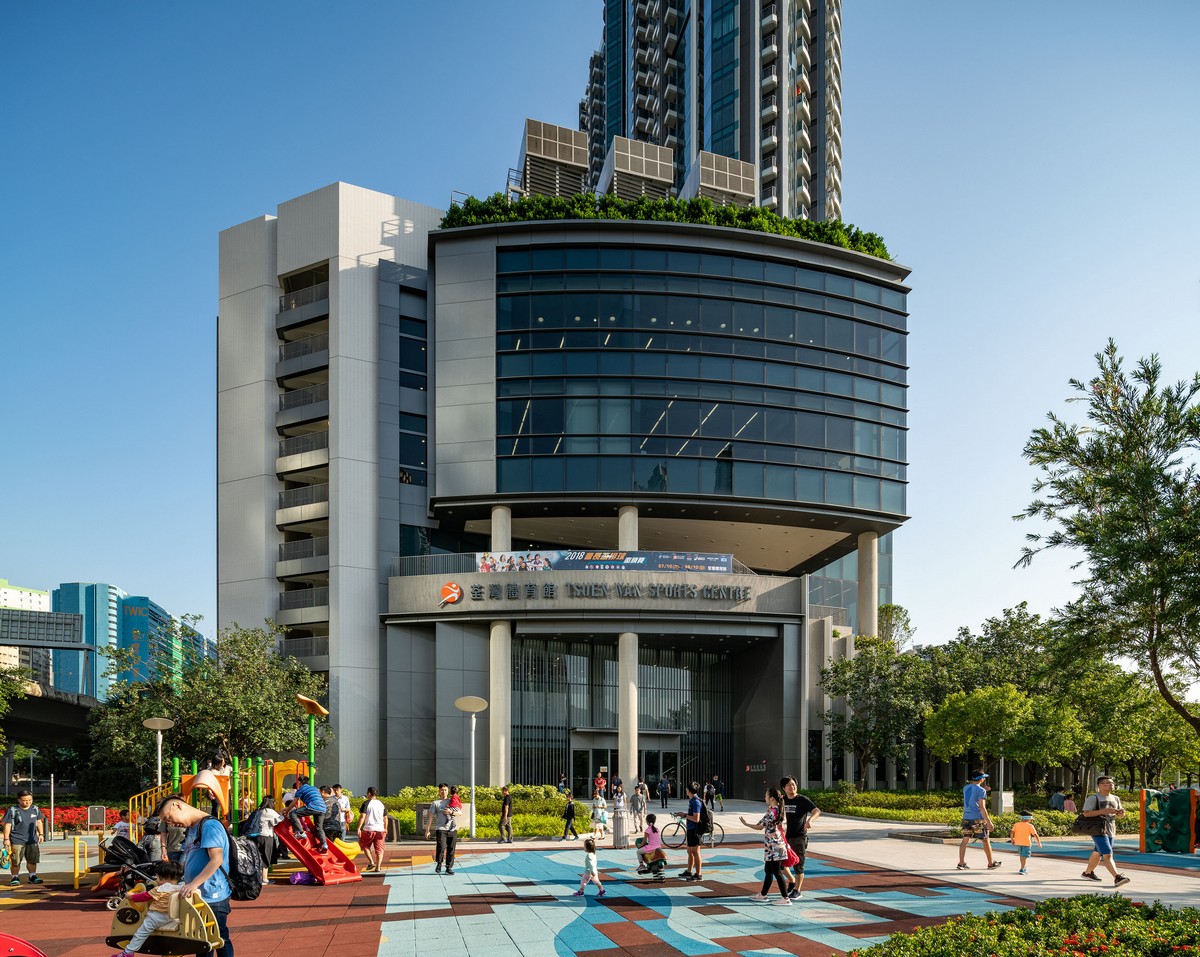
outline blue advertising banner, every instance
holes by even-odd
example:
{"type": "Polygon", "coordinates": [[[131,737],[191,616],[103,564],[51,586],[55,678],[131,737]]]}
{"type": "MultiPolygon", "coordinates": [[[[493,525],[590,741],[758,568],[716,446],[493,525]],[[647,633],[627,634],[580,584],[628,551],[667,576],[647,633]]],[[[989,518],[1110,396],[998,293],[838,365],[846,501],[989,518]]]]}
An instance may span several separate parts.
{"type": "Polygon", "coordinates": [[[601,570],[610,571],[699,572],[731,574],[733,570],[733,556],[728,554],[671,552],[564,550],[520,553],[476,553],[477,569],[481,572],[525,572],[551,570],[584,571],[601,570]]]}

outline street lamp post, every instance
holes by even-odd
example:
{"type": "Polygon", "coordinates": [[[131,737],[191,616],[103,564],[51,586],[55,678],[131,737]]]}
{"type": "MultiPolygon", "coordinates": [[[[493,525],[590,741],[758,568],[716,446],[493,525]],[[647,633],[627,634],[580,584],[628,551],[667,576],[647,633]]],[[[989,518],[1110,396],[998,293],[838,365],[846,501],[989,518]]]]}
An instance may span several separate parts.
{"type": "Polygon", "coordinates": [[[457,698],[454,703],[457,709],[470,715],[470,780],[471,794],[470,837],[474,839],[476,832],[475,763],[475,742],[476,714],[488,708],[488,702],[481,697],[468,695],[457,698]]]}
{"type": "Polygon", "coordinates": [[[162,738],[163,732],[172,729],[176,723],[171,719],[162,717],[151,717],[143,720],[142,724],[145,728],[156,732],[156,786],[162,786],[162,738]]]}
{"type": "Polygon", "coordinates": [[[29,788],[31,792],[34,790],[33,775],[33,760],[34,756],[38,755],[39,751],[35,749],[29,749],[29,788]]]}

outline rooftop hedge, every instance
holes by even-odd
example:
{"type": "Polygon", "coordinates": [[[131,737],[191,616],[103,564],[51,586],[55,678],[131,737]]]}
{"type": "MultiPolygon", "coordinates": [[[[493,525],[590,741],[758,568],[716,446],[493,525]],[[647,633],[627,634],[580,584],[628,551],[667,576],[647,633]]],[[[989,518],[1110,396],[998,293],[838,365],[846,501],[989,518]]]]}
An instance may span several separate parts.
{"type": "Polygon", "coordinates": [[[728,227],[788,236],[852,250],[886,260],[891,260],[882,237],[837,220],[822,221],[784,218],[763,207],[718,206],[708,196],[686,200],[642,197],[636,200],[624,200],[612,195],[580,194],[564,197],[533,195],[511,201],[503,192],[484,199],[471,197],[448,210],[440,225],[444,229],[512,222],[559,220],[625,220],[686,223],[728,227]]]}

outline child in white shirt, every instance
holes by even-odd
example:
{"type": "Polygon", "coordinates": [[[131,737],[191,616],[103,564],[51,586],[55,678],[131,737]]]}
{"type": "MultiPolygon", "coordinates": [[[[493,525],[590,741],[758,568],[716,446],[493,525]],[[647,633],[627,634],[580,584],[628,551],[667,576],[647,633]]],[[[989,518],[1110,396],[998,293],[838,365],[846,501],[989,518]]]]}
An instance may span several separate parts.
{"type": "Polygon", "coordinates": [[[579,889],[572,895],[576,897],[583,896],[585,888],[588,883],[595,883],[599,889],[599,896],[604,897],[606,893],[598,872],[595,841],[590,837],[584,840],[585,856],[585,869],[581,876],[581,883],[579,889]]]}

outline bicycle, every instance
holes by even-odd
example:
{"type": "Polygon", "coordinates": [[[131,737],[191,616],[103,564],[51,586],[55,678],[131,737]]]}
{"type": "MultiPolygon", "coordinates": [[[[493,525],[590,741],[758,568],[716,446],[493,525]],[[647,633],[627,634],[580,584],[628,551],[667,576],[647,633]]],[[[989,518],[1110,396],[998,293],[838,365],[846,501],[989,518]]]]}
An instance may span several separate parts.
{"type": "MultiPolygon", "coordinates": [[[[683,846],[685,842],[687,829],[685,824],[677,818],[672,823],[668,824],[661,829],[661,840],[664,845],[673,849],[683,846]]],[[[701,836],[701,846],[712,848],[720,845],[724,838],[724,831],[721,825],[713,820],[711,832],[701,836]]]]}

